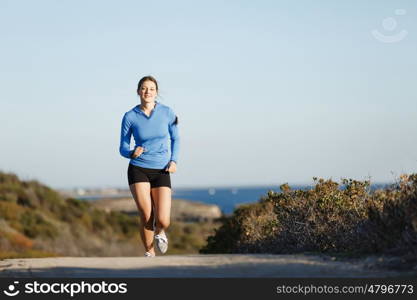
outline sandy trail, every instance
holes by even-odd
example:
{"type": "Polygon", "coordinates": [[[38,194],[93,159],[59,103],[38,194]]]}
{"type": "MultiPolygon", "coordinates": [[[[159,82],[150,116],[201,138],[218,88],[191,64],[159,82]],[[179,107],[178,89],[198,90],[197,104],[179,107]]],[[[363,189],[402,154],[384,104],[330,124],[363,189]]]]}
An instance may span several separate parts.
{"type": "Polygon", "coordinates": [[[0,261],[0,277],[44,277],[48,278],[59,277],[180,277],[211,277],[215,278],[232,277],[268,277],[272,278],[287,277],[386,277],[408,276],[405,272],[383,271],[367,268],[365,261],[334,261],[325,257],[306,255],[244,255],[231,254],[227,255],[172,255],[158,256],[154,258],[136,257],[66,257],[23,259],[6,259],[0,261]]]}

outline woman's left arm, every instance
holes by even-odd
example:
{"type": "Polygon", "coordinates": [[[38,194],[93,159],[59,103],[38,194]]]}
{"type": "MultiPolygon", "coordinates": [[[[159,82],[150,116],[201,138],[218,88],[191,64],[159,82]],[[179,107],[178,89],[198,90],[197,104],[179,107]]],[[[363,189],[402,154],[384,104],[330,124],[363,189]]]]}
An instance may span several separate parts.
{"type": "Polygon", "coordinates": [[[167,171],[171,172],[175,172],[176,170],[176,165],[178,161],[179,151],[179,143],[180,141],[178,129],[178,119],[172,109],[170,109],[169,112],[169,131],[171,143],[171,154],[170,163],[168,164],[167,171]]]}

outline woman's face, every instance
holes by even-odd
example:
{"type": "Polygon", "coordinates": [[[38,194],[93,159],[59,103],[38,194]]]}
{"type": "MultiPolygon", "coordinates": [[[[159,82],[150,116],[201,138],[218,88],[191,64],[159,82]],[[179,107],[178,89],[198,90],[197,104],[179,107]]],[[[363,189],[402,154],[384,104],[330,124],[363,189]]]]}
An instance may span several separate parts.
{"type": "Polygon", "coordinates": [[[157,96],[156,86],[154,82],[148,80],[143,82],[140,88],[139,93],[141,100],[147,103],[151,103],[155,101],[155,97],[157,96]]]}

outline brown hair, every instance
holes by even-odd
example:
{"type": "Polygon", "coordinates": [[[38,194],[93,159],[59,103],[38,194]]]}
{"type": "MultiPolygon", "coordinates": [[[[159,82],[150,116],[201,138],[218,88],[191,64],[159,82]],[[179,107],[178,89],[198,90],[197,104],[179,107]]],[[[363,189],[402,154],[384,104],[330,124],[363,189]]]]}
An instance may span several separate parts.
{"type": "Polygon", "coordinates": [[[142,85],[145,81],[151,81],[155,83],[156,87],[156,91],[158,92],[158,84],[155,78],[154,77],[149,75],[150,76],[146,76],[142,78],[141,78],[138,84],[137,91],[137,92],[139,96],[139,92],[142,85]]]}

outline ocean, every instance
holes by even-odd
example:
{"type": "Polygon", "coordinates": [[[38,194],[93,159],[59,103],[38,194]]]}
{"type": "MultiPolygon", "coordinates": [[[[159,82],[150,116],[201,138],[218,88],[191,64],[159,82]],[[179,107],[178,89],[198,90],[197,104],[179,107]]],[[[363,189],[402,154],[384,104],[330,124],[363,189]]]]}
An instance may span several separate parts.
{"type": "MultiPolygon", "coordinates": [[[[224,214],[228,214],[232,213],[235,207],[241,204],[257,202],[262,196],[266,196],[269,190],[280,192],[279,186],[268,186],[264,187],[255,187],[217,188],[211,188],[187,189],[177,188],[173,190],[173,198],[176,198],[196,201],[208,204],[214,204],[218,205],[224,214]]],[[[303,189],[310,188],[310,186],[295,186],[291,189],[303,189]]]]}
{"type": "MultiPolygon", "coordinates": [[[[221,210],[224,214],[231,214],[236,207],[241,204],[252,203],[257,202],[262,196],[266,196],[268,191],[272,190],[276,192],[280,192],[279,186],[259,186],[255,187],[233,187],[227,188],[223,187],[215,188],[217,187],[205,188],[174,188],[172,197],[175,198],[200,202],[208,204],[213,204],[218,205],[221,210]]],[[[103,198],[103,196],[93,196],[79,196],[78,199],[82,199],[90,201],[93,201],[97,199],[103,198]]],[[[292,190],[300,189],[305,190],[313,187],[309,185],[299,185],[297,186],[291,186],[292,190]]],[[[371,191],[379,188],[383,188],[386,184],[371,184],[371,191]]],[[[122,196],[114,196],[115,199],[122,196]]],[[[126,195],[130,196],[127,190],[126,195]]]]}

